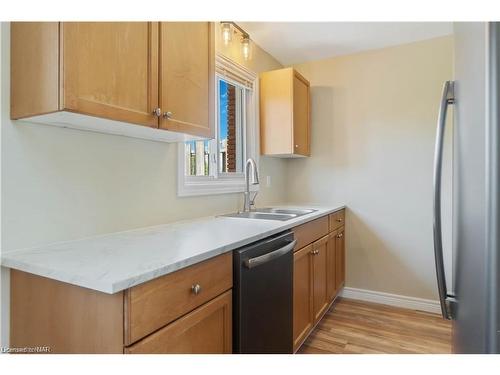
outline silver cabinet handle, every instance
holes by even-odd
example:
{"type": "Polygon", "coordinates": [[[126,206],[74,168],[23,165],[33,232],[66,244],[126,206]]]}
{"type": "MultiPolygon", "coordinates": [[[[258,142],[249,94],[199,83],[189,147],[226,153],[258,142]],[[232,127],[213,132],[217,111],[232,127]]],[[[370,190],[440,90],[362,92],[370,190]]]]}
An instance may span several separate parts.
{"type": "Polygon", "coordinates": [[[342,222],[342,218],[338,218],[337,220],[338,222],[342,222]]]}
{"type": "Polygon", "coordinates": [[[157,117],[160,117],[162,113],[161,108],[157,107],[158,108],[155,108],[152,112],[153,115],[157,117]]]}
{"type": "Polygon", "coordinates": [[[198,295],[201,291],[201,286],[199,284],[196,284],[192,285],[191,289],[193,294],[198,295]]]}
{"type": "Polygon", "coordinates": [[[169,119],[173,117],[173,113],[169,111],[163,113],[163,117],[166,119],[169,119]]]}
{"type": "Polygon", "coordinates": [[[343,237],[343,233],[341,233],[337,235],[337,238],[342,238],[343,237]]]}
{"type": "Polygon", "coordinates": [[[452,318],[450,309],[447,304],[447,297],[453,297],[448,296],[446,282],[443,255],[441,220],[441,183],[442,171],[443,153],[444,137],[448,105],[455,104],[454,91],[454,81],[446,81],[443,86],[438,116],[436,134],[434,161],[433,186],[433,227],[434,249],[436,273],[441,310],[443,318],[448,319],[452,318]]]}
{"type": "Polygon", "coordinates": [[[281,248],[272,252],[253,258],[247,259],[243,262],[246,268],[251,269],[258,266],[268,262],[281,256],[291,251],[295,246],[298,241],[294,240],[282,248],[281,248]]]}

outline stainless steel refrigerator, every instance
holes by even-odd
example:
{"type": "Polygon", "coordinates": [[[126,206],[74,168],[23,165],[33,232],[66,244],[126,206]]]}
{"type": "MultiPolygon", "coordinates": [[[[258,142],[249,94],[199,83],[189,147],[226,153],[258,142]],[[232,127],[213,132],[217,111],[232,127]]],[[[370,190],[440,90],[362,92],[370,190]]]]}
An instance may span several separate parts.
{"type": "Polygon", "coordinates": [[[500,353],[500,298],[499,221],[500,131],[499,127],[500,107],[498,91],[500,86],[499,66],[500,62],[500,23],[463,23],[454,23],[454,80],[444,83],[438,118],[434,167],[434,247],[438,288],[443,318],[453,320],[453,352],[458,353],[500,353]],[[453,115],[453,212],[452,216],[453,248],[453,280],[447,286],[443,256],[441,217],[441,175],[443,159],[443,141],[447,116],[453,115]]]}

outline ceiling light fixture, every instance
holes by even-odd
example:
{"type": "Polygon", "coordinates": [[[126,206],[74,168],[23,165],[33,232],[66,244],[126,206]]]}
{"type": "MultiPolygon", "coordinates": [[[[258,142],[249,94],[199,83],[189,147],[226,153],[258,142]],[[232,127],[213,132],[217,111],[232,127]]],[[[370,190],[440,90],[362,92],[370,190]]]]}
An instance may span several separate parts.
{"type": "Polygon", "coordinates": [[[251,59],[251,42],[249,36],[247,35],[248,36],[243,36],[241,40],[242,47],[242,51],[245,62],[251,59]]]}
{"type": "Polygon", "coordinates": [[[221,34],[223,42],[225,46],[228,46],[232,40],[232,34],[231,23],[229,22],[221,22],[221,34]]]}
{"type": "Polygon", "coordinates": [[[234,22],[230,21],[220,21],[221,37],[223,42],[226,47],[231,43],[232,39],[232,34],[238,32],[241,34],[241,38],[240,42],[241,42],[242,53],[243,57],[246,61],[251,59],[252,52],[252,48],[251,41],[249,34],[234,22]]]}

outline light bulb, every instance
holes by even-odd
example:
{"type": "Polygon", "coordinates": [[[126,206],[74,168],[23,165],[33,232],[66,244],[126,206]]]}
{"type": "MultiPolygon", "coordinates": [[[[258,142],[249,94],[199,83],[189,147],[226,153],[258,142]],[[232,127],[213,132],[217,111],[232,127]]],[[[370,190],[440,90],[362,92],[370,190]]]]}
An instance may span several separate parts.
{"type": "Polygon", "coordinates": [[[251,59],[251,42],[249,37],[248,36],[244,36],[241,41],[242,45],[242,51],[244,60],[246,60],[246,61],[251,59]]]}
{"type": "Polygon", "coordinates": [[[228,46],[232,39],[232,35],[231,24],[228,22],[225,22],[221,23],[221,33],[223,42],[225,46],[228,46]]]}

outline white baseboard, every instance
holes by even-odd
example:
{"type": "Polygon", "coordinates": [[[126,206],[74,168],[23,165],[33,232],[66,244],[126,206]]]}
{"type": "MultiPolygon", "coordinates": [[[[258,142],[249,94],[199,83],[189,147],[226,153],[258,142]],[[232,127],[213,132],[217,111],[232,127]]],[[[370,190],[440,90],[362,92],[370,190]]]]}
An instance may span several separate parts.
{"type": "Polygon", "coordinates": [[[441,312],[439,301],[406,296],[399,295],[369,290],[346,287],[345,286],[340,296],[347,298],[382,304],[404,308],[440,314],[441,312]]]}

